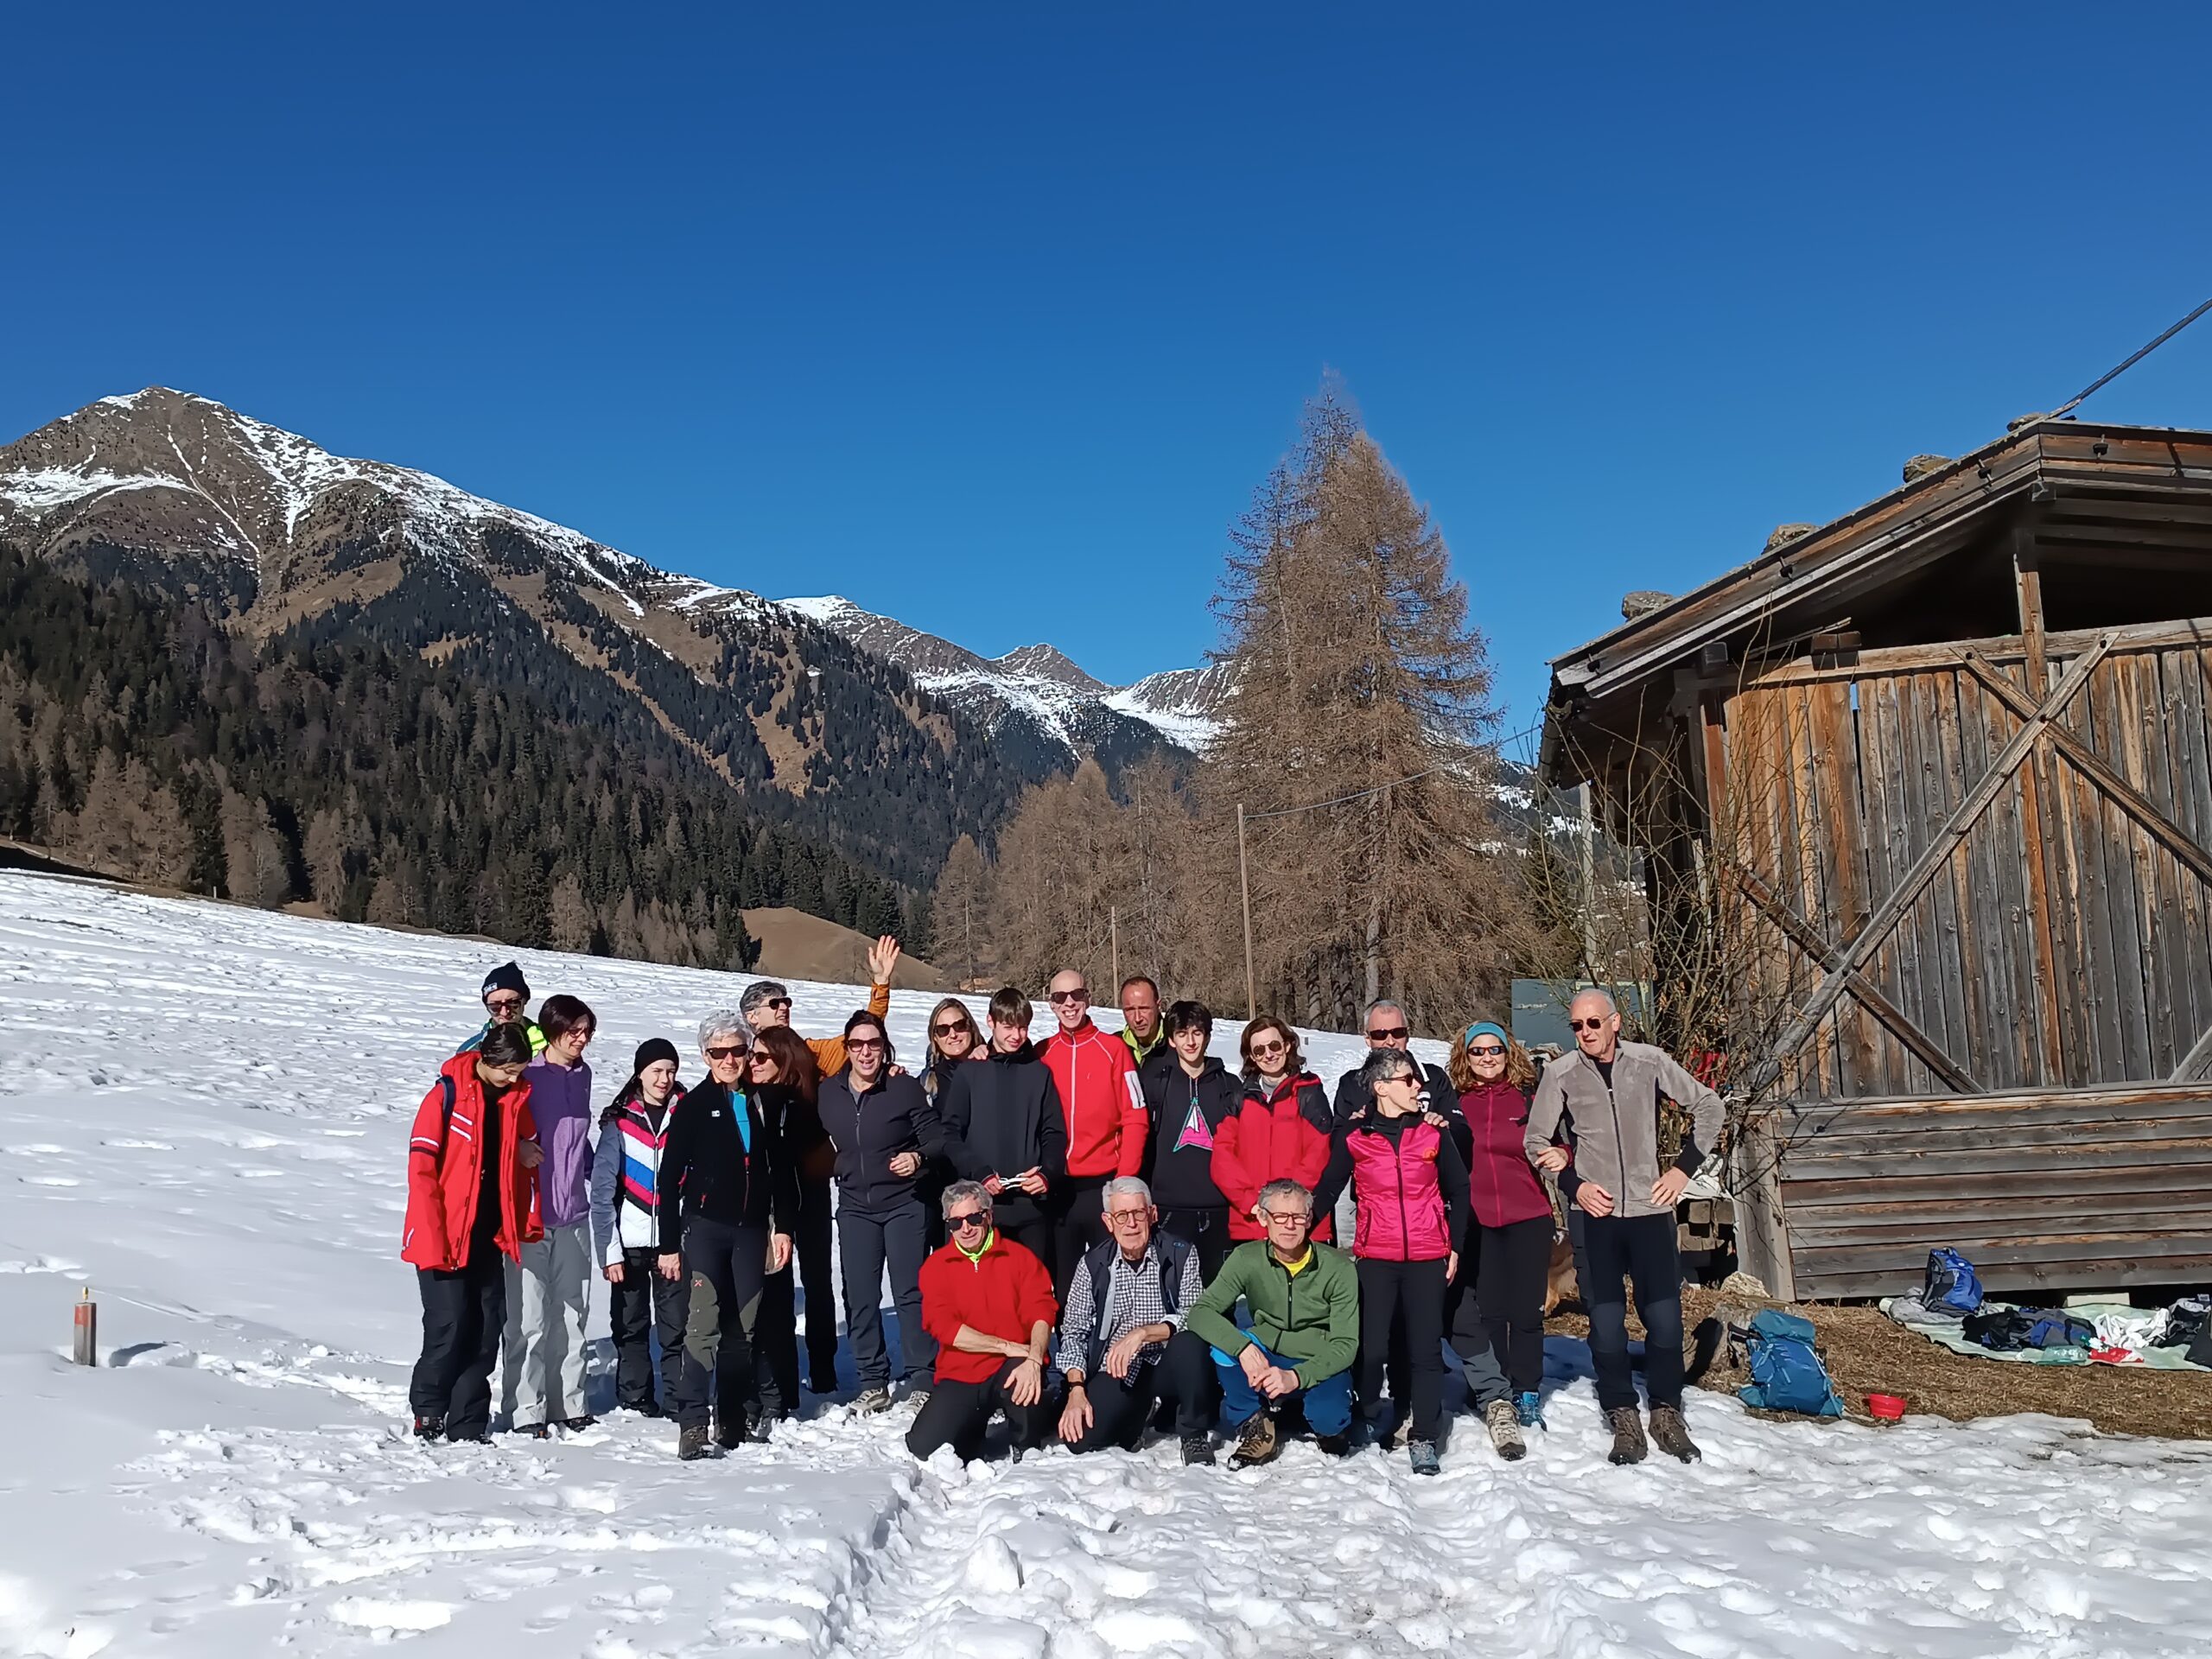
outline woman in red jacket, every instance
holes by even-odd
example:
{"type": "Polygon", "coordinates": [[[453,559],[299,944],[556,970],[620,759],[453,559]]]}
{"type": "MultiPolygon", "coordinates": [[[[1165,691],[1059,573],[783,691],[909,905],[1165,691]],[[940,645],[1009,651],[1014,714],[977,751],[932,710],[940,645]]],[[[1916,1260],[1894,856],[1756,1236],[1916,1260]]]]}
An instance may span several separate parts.
{"type": "Polygon", "coordinates": [[[1456,1272],[1467,1221],[1467,1173],[1445,1116],[1423,1110],[1424,1071],[1405,1050],[1372,1049],[1358,1076],[1372,1103],[1351,1117],[1315,1196],[1316,1213],[1327,1213],[1348,1179],[1353,1185],[1357,1214],[1354,1244],[1360,1291],[1360,1338],[1355,1384],[1366,1421],[1376,1426],[1395,1326],[1410,1358],[1409,1399],[1393,1402],[1410,1423],[1409,1454],[1416,1475],[1440,1472],[1436,1441],[1442,1409],[1444,1313],[1446,1286],[1456,1272]]]}
{"type": "Polygon", "coordinates": [[[417,1268],[424,1342],[411,1378],[410,1395],[417,1436],[460,1441],[487,1439],[491,1403],[490,1378],[505,1319],[505,1261],[519,1261],[521,1244],[543,1237],[534,1171],[542,1158],[523,1073],[532,1057],[526,1029],[514,1024],[493,1026],[479,1046],[448,1060],[417,1110],[410,1146],[403,1258],[417,1268]]]}
{"type": "Polygon", "coordinates": [[[1523,1427],[1538,1424],[1543,1361],[1542,1307],[1555,1233],[1550,1198],[1526,1156],[1522,1140],[1537,1073],[1532,1057],[1498,1025],[1485,1021],[1471,1025],[1453,1043],[1446,1067],[1471,1137],[1469,1178],[1476,1229],[1471,1253],[1475,1255],[1473,1291],[1479,1319],[1517,1396],[1517,1419],[1523,1427]]]}
{"type": "MultiPolygon", "coordinates": [[[[1264,1015],[1247,1024],[1241,1042],[1245,1084],[1243,1102],[1216,1128],[1210,1173],[1228,1202],[1230,1237],[1240,1243],[1265,1237],[1264,1229],[1253,1215],[1261,1189],[1271,1179],[1291,1179],[1313,1192],[1329,1165],[1334,1120],[1323,1082],[1305,1069],[1295,1030],[1285,1020],[1264,1015]]],[[[1332,1236],[1327,1212],[1318,1208],[1311,1237],[1326,1243],[1332,1236]]]]}

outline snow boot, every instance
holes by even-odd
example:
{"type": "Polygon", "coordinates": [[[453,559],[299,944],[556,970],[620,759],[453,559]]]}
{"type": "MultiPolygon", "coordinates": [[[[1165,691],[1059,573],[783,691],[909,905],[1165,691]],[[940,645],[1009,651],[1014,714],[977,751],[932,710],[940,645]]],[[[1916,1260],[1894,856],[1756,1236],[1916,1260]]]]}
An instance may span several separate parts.
{"type": "Polygon", "coordinates": [[[1519,1394],[1516,1402],[1516,1414],[1519,1426],[1523,1428],[1548,1428],[1543,1417],[1541,1395],[1534,1390],[1519,1394]]]}
{"type": "Polygon", "coordinates": [[[702,1459],[709,1456],[710,1450],[709,1432],[705,1425],[686,1425],[680,1429],[677,1451],[678,1459],[687,1461],[702,1459]]]}
{"type": "Polygon", "coordinates": [[[746,1415],[741,1412],[734,1420],[719,1412],[715,1414],[713,1438],[715,1444],[725,1451],[734,1450],[746,1440],[747,1426],[746,1415]]]}
{"type": "Polygon", "coordinates": [[[1274,1419],[1267,1411],[1258,1412],[1243,1426],[1229,1465],[1231,1471],[1256,1466],[1273,1461],[1280,1454],[1281,1444],[1274,1419]]]}
{"type": "Polygon", "coordinates": [[[567,1433],[578,1433],[594,1427],[598,1420],[595,1415],[588,1414],[562,1421],[558,1426],[567,1433]]]}
{"type": "Polygon", "coordinates": [[[417,1414],[414,1419],[413,1433],[416,1438],[426,1440],[436,1439],[445,1433],[445,1420],[442,1414],[417,1414]]]}
{"type": "Polygon", "coordinates": [[[1662,1451],[1685,1463],[1697,1462],[1701,1459],[1700,1450],[1688,1436],[1685,1421],[1678,1407],[1656,1405],[1649,1413],[1650,1438],[1662,1451]]]}
{"type": "Polygon", "coordinates": [[[1512,1401],[1501,1398],[1493,1401],[1485,1408],[1484,1416],[1491,1444],[1501,1458],[1508,1461],[1516,1461],[1524,1457],[1527,1450],[1516,1407],[1512,1401]]]}
{"type": "Polygon", "coordinates": [[[1181,1459],[1184,1466],[1213,1466],[1217,1460],[1211,1435],[1201,1434],[1184,1438],[1181,1442],[1181,1459]]]}
{"type": "Polygon", "coordinates": [[[774,1424],[780,1420],[754,1408],[747,1412],[745,1439],[747,1442],[765,1445],[770,1441],[774,1424]]]}
{"type": "Polygon", "coordinates": [[[862,1389],[855,1398],[853,1404],[855,1414],[865,1415],[879,1414],[888,1409],[892,1402],[888,1388],[876,1386],[862,1389]]]}
{"type": "Polygon", "coordinates": [[[1340,1459],[1349,1456],[1354,1448],[1350,1433],[1325,1434],[1315,1433],[1314,1442],[1318,1449],[1325,1456],[1340,1459]]]}
{"type": "Polygon", "coordinates": [[[1440,1460],[1437,1448],[1433,1442],[1415,1440],[1409,1442],[1409,1453],[1412,1472],[1417,1476],[1435,1476],[1440,1473],[1440,1460]]]}
{"type": "Polygon", "coordinates": [[[1648,1454],[1648,1444],[1637,1408],[1632,1405],[1608,1409],[1605,1414],[1614,1436],[1608,1460],[1618,1466],[1641,1462],[1648,1454]]]}

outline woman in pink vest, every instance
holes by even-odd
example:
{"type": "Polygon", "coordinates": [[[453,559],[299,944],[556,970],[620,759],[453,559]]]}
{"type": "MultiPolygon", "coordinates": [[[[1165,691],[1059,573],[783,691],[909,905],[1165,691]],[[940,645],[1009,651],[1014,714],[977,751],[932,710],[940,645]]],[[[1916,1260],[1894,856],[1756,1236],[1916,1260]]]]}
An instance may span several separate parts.
{"type": "Polygon", "coordinates": [[[1410,1459],[1415,1474],[1434,1475],[1440,1467],[1436,1442],[1442,1407],[1444,1313],[1446,1287],[1455,1273],[1466,1225],[1469,1195],[1466,1166],[1441,1117],[1424,1111],[1420,1096],[1426,1083],[1418,1063],[1402,1049],[1373,1049],[1358,1075],[1373,1103],[1351,1118],[1316,1194],[1315,1214],[1327,1214],[1349,1179],[1357,1207],[1354,1245],[1360,1292],[1360,1338],[1354,1383],[1370,1429],[1376,1426],[1394,1326],[1402,1326],[1403,1344],[1411,1357],[1410,1401],[1393,1402],[1411,1421],[1410,1459]]]}

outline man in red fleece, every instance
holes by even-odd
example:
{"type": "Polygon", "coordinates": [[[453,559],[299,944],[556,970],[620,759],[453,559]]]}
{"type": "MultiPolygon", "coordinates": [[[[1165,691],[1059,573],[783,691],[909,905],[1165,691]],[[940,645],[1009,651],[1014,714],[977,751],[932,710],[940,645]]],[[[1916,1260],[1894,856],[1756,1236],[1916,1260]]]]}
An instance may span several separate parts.
{"type": "Polygon", "coordinates": [[[1058,1027],[1042,1046],[1039,1058],[1052,1076],[1065,1112],[1067,1128],[1067,1181],[1055,1194],[1053,1281],[1058,1296],[1064,1301],[1074,1274],[1088,1251],[1105,1240],[1103,1193],[1107,1181],[1140,1173],[1151,1125],[1136,1067],[1127,1044],[1098,1030],[1090,1017],[1090,996],[1084,974],[1065,968],[1051,978],[1046,995],[1058,1027]]]}
{"type": "Polygon", "coordinates": [[[957,1181],[946,1188],[940,1202],[950,1240],[925,1261],[919,1274],[925,1327],[938,1344],[934,1388],[907,1432],[906,1442],[914,1457],[925,1459],[948,1443],[963,1462],[978,1456],[990,1419],[1003,1409],[1013,1430],[1013,1458],[1045,1442],[1052,1419],[1044,1389],[1044,1369],[1058,1309],[1046,1268],[1033,1253],[1000,1236],[993,1224],[993,1198],[977,1181],[957,1181]]]}

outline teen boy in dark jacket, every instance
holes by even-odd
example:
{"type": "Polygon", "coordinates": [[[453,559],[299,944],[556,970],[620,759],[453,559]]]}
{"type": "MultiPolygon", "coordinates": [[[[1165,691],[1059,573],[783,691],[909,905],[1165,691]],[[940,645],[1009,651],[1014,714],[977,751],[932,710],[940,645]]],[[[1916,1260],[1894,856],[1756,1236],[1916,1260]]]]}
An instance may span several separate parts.
{"type": "Polygon", "coordinates": [[[1209,1281],[1217,1272],[1231,1245],[1229,1200],[1213,1179],[1211,1170],[1216,1130],[1241,1107],[1244,1092],[1243,1080],[1207,1052],[1212,1025],[1210,1013],[1202,1003],[1185,1000],[1171,1004],[1165,1019],[1166,1042],[1139,1071],[1153,1127],[1147,1172],[1163,1232],[1190,1243],[1197,1251],[1201,1277],[1209,1281]]]}
{"type": "Polygon", "coordinates": [[[960,1177],[982,1183],[993,1198],[996,1231],[1048,1263],[1052,1258],[1053,1229],[1049,1195],[1065,1180],[1066,1134],[1065,1111],[1054,1080],[1028,1039],[1032,1007],[1025,994],[1010,986],[995,992],[989,1003],[990,1052],[985,1064],[960,1066],[944,1100],[947,1156],[960,1177]]]}

